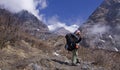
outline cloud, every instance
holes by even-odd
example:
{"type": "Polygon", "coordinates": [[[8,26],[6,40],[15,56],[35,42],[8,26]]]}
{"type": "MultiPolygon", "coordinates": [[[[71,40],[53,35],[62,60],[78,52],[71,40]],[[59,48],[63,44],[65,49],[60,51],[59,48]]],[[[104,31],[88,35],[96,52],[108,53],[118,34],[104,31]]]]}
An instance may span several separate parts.
{"type": "Polygon", "coordinates": [[[45,0],[36,0],[35,2],[36,6],[39,5],[39,9],[45,9],[47,6],[47,1],[45,0]]]}
{"type": "Polygon", "coordinates": [[[22,10],[26,10],[34,15],[40,19],[41,19],[43,18],[39,16],[39,11],[40,13],[39,8],[40,9],[40,10],[43,9],[47,7],[47,3],[46,0],[0,0],[0,5],[1,7],[6,9],[14,13],[16,13],[22,11],[22,10]],[[38,9],[35,8],[39,5],[39,7],[38,9]]]}
{"type": "Polygon", "coordinates": [[[98,24],[96,25],[94,25],[91,31],[93,34],[100,33],[105,33],[109,28],[109,27],[102,25],[102,26],[98,24]]]}
{"type": "Polygon", "coordinates": [[[88,30],[88,34],[93,34],[91,35],[98,34],[103,34],[109,31],[110,30],[110,26],[105,25],[101,23],[96,23],[98,24],[93,25],[89,28],[86,30],[88,30]]]}
{"type": "Polygon", "coordinates": [[[47,6],[47,0],[0,0],[0,7],[4,8],[14,13],[17,13],[23,10],[26,10],[34,15],[39,19],[44,22],[44,23],[48,25],[49,30],[52,31],[56,30],[58,28],[64,27],[65,29],[71,31],[69,32],[73,32],[78,29],[79,25],[78,24],[80,23],[79,19],[75,19],[77,20],[68,24],[70,24],[72,25],[67,26],[69,25],[65,25],[68,23],[66,23],[59,21],[59,20],[58,16],[54,16],[49,18],[49,19],[46,20],[46,16],[45,18],[44,14],[41,14],[40,11],[41,10],[46,8],[47,6]]]}
{"type": "Polygon", "coordinates": [[[73,32],[79,28],[79,26],[75,24],[69,26],[65,24],[67,24],[68,23],[61,22],[58,20],[58,16],[54,16],[50,18],[45,22],[49,25],[48,26],[49,30],[52,31],[53,31],[59,28],[63,27],[67,30],[71,32],[73,32]]]}

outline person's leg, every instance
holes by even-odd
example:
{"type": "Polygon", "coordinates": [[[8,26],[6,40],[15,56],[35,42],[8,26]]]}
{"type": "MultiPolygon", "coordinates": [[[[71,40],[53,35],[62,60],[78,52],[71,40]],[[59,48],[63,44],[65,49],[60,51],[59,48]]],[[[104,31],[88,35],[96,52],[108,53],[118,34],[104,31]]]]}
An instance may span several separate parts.
{"type": "Polygon", "coordinates": [[[78,55],[78,49],[76,49],[76,63],[80,63],[78,55]]]}
{"type": "Polygon", "coordinates": [[[72,64],[76,64],[77,62],[78,57],[78,53],[77,49],[76,49],[72,51],[72,64]]]}

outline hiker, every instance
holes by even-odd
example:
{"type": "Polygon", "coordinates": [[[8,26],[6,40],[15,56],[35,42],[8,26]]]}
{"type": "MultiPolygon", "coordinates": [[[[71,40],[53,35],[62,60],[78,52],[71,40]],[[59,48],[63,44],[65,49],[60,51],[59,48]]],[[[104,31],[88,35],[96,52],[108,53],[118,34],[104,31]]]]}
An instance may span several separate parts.
{"type": "Polygon", "coordinates": [[[78,30],[77,30],[73,33],[66,34],[65,39],[66,37],[66,41],[67,43],[65,47],[67,50],[72,52],[72,65],[75,66],[80,64],[78,57],[78,53],[79,43],[81,40],[81,32],[78,30]]]}

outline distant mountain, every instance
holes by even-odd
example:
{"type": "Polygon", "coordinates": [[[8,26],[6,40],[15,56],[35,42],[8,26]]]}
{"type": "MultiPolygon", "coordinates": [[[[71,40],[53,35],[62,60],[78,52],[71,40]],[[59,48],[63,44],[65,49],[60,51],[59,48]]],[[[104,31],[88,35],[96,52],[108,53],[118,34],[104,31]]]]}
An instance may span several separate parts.
{"type": "Polygon", "coordinates": [[[120,0],[104,0],[104,1],[92,14],[85,23],[81,26],[80,27],[79,29],[82,31],[84,36],[83,45],[89,47],[96,47],[112,50],[120,50],[120,0]]]}
{"type": "Polygon", "coordinates": [[[69,33],[71,32],[67,30],[63,27],[62,27],[60,28],[59,28],[53,31],[54,34],[61,35],[65,36],[68,32],[69,33]]]}
{"type": "Polygon", "coordinates": [[[7,10],[3,9],[0,9],[0,18],[1,22],[0,20],[0,25],[6,25],[11,26],[9,25],[14,25],[15,28],[17,24],[17,26],[18,26],[20,30],[30,34],[31,35],[38,37],[40,37],[40,34],[46,32],[48,32],[49,31],[47,25],[46,25],[42,22],[36,17],[30,13],[24,10],[18,13],[12,13],[7,10]]]}
{"type": "Polygon", "coordinates": [[[22,29],[23,29],[27,32],[33,35],[34,35],[38,32],[39,33],[40,32],[44,32],[48,31],[48,29],[47,25],[46,25],[43,23],[36,17],[27,11],[24,10],[18,13],[14,14],[16,18],[18,18],[20,22],[21,20],[21,24],[20,24],[22,29]]]}

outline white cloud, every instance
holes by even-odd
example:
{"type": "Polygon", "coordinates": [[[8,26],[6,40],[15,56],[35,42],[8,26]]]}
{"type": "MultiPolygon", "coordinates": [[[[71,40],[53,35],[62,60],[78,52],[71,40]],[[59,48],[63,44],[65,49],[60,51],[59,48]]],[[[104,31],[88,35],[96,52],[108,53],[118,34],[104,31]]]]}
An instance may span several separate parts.
{"type": "Polygon", "coordinates": [[[67,30],[71,32],[73,32],[79,28],[79,26],[75,24],[69,26],[65,24],[67,23],[60,22],[58,19],[58,16],[54,16],[49,19],[48,20],[46,23],[48,24],[48,27],[50,31],[53,31],[59,28],[63,27],[67,30]]]}
{"type": "Polygon", "coordinates": [[[46,8],[47,7],[47,3],[46,0],[0,0],[0,6],[5,7],[3,8],[7,9],[12,12],[15,13],[19,12],[23,10],[26,10],[31,13],[37,17],[42,20],[42,17],[39,17],[39,10],[40,9],[42,9],[46,8]],[[36,10],[37,5],[39,5],[39,8],[38,10],[37,8],[36,10]]]}
{"type": "Polygon", "coordinates": [[[106,26],[94,25],[92,31],[92,33],[102,33],[103,31],[103,34],[106,30],[106,26]]]}
{"type": "Polygon", "coordinates": [[[39,9],[43,9],[47,7],[47,1],[45,0],[36,0],[35,2],[37,6],[39,4],[40,5],[39,9]]]}
{"type": "Polygon", "coordinates": [[[99,24],[93,25],[91,26],[93,27],[88,29],[89,34],[102,34],[109,31],[110,27],[105,25],[102,25],[101,23],[97,23],[99,24]]]}

